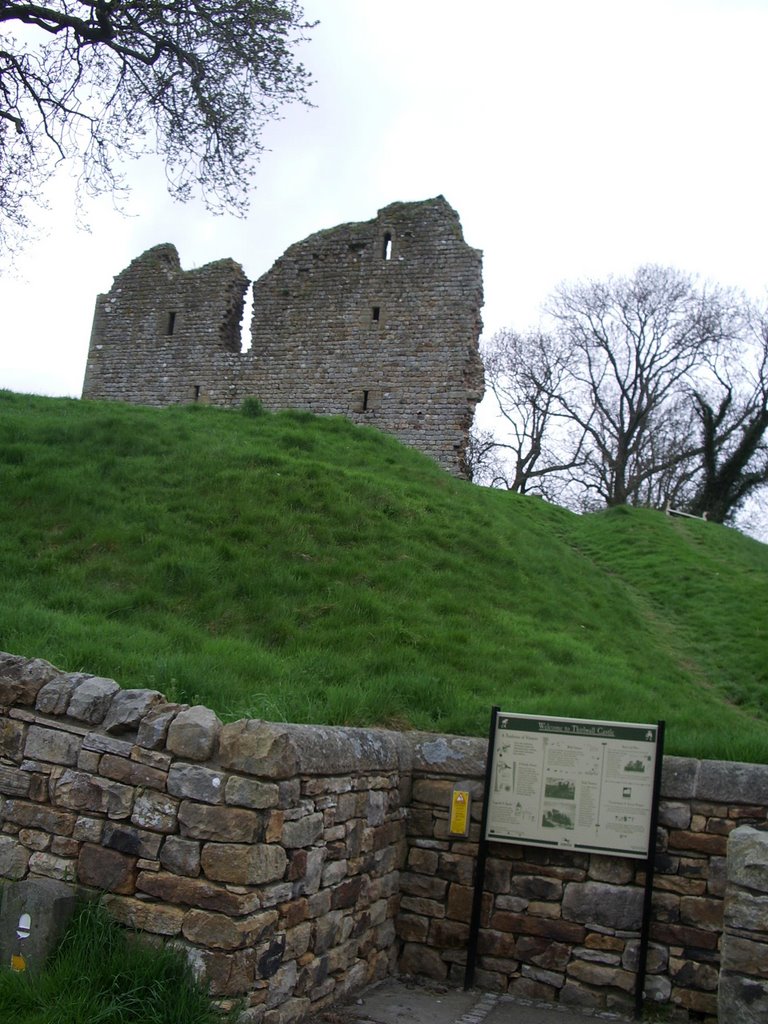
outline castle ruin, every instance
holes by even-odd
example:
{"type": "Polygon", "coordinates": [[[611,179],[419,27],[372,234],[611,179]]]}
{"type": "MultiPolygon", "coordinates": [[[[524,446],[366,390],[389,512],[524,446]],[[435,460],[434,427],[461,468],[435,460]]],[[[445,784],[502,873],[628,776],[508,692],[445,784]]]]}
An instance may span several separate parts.
{"type": "Polygon", "coordinates": [[[344,416],[354,422],[372,425],[433,457],[452,474],[465,475],[465,450],[474,410],[484,391],[483,369],[478,350],[482,296],[481,252],[464,243],[459,217],[442,196],[420,202],[390,204],[372,220],[320,231],[291,246],[253,286],[252,347],[242,352],[240,327],[248,281],[240,265],[229,258],[183,272],[174,245],[160,244],[141,255],[116,277],[110,292],[97,298],[82,398],[119,400],[154,406],[200,402],[229,408],[254,395],[268,411],[291,408],[344,416]]]}

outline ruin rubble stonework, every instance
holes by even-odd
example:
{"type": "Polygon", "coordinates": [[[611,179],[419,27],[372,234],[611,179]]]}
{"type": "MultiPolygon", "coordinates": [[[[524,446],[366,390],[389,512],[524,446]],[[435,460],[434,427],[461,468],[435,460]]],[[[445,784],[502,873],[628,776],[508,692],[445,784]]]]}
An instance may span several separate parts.
{"type": "Polygon", "coordinates": [[[145,252],[116,277],[110,292],[97,298],[82,398],[119,400],[154,406],[200,401],[227,408],[255,395],[269,411],[291,408],[342,415],[355,422],[372,425],[433,457],[450,472],[463,476],[465,451],[474,410],[484,391],[484,376],[477,345],[481,329],[482,253],[464,243],[459,217],[442,196],[420,202],[394,203],[380,210],[375,219],[320,231],[291,246],[253,286],[252,348],[242,352],[239,328],[248,282],[239,264],[227,258],[191,271],[182,271],[175,246],[164,243],[145,252]]]}

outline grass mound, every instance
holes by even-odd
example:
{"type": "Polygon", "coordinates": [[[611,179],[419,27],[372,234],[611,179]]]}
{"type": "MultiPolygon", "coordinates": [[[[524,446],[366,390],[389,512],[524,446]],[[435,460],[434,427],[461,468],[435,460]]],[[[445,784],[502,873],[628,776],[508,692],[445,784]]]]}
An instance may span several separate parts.
{"type": "Polygon", "coordinates": [[[342,419],[291,412],[255,416],[196,406],[156,410],[118,404],[39,398],[0,392],[0,550],[5,584],[0,592],[0,647],[14,653],[46,658],[63,668],[115,677],[124,686],[156,687],[174,699],[210,705],[222,716],[354,725],[375,724],[484,735],[491,705],[513,712],[646,721],[667,720],[667,752],[742,760],[768,759],[768,547],[722,527],[627,508],[582,518],[535,499],[486,490],[450,478],[430,460],[373,430],[356,427],[342,419]]]}

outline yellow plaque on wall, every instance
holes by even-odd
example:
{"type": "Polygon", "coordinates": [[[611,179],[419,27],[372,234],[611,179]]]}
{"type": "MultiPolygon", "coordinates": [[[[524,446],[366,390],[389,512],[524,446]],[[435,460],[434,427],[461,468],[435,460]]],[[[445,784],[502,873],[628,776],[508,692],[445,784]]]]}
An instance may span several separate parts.
{"type": "Polygon", "coordinates": [[[467,836],[469,832],[470,814],[470,795],[469,791],[457,787],[454,788],[452,795],[449,828],[450,835],[467,836]]]}

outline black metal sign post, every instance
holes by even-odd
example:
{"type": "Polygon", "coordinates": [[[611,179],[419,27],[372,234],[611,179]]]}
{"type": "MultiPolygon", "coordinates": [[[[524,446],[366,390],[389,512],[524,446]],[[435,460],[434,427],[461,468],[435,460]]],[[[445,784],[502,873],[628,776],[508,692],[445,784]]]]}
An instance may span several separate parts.
{"type": "Polygon", "coordinates": [[[494,761],[495,740],[497,732],[497,719],[500,712],[500,706],[493,706],[491,716],[484,788],[483,803],[475,878],[475,882],[471,915],[464,983],[464,990],[468,990],[473,984],[477,955],[477,948],[484,889],[485,872],[488,842],[486,838],[487,816],[488,815],[492,768],[494,761]]]}
{"type": "Polygon", "coordinates": [[[657,724],[657,734],[655,768],[648,842],[648,854],[646,862],[643,910],[635,988],[635,1016],[638,1020],[642,1017],[651,917],[658,817],[663,758],[665,722],[660,720],[657,724]]]}

